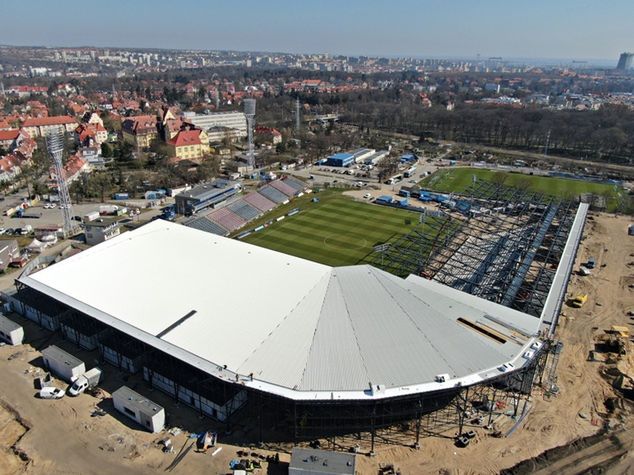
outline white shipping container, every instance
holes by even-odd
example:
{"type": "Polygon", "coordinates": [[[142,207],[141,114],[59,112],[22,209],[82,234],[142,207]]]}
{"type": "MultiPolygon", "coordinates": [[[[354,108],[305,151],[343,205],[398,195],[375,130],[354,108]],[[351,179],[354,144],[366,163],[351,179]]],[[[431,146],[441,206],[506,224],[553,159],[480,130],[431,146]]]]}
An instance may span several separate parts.
{"type": "Polygon", "coordinates": [[[90,222],[95,220],[99,218],[100,217],[100,213],[97,211],[93,211],[84,215],[83,220],[85,222],[90,222]]]}

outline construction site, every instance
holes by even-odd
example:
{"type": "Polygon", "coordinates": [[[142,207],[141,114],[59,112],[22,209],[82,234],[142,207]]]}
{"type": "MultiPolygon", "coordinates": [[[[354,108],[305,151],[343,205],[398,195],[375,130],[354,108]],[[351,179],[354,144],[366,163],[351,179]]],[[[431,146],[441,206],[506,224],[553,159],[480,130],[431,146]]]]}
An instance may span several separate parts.
{"type": "MultiPolygon", "coordinates": [[[[421,217],[421,227],[383,247],[368,260],[374,265],[331,268],[221,238],[203,238],[177,225],[152,224],[144,227],[153,244],[138,233],[138,244],[101,245],[58,264],[18,279],[16,290],[4,294],[28,338],[22,348],[0,347],[2,365],[3,439],[12,471],[62,472],[59,451],[70,454],[81,446],[86,458],[105,462],[108,468],[79,460],[76,473],[147,473],[160,470],[226,472],[228,462],[246,450],[267,458],[277,454],[282,464],[269,464],[267,473],[282,473],[293,445],[357,453],[358,473],[464,473],[465,466],[475,473],[495,473],[517,466],[512,473],[552,472],[552,463],[565,468],[619,467],[627,463],[633,374],[629,329],[634,307],[634,242],[629,242],[627,217],[590,212],[587,205],[482,181],[474,184],[452,208],[421,217]],[[124,383],[165,406],[173,444],[187,446],[186,434],[214,428],[224,449],[216,458],[177,453],[178,461],[158,448],[165,435],[140,434],[117,418],[94,417],[96,406],[109,414],[108,394],[124,383]],[[37,361],[40,349],[53,342],[107,368],[105,382],[96,396],[51,402],[34,399],[29,381],[42,370],[37,361]],[[275,276],[273,284],[285,288],[288,296],[270,302],[261,300],[274,289],[261,289],[259,320],[249,320],[254,336],[243,335],[239,350],[223,341],[223,335],[235,334],[235,316],[247,318],[250,301],[213,306],[215,312],[228,318],[214,323],[215,341],[198,315],[210,302],[201,297],[196,281],[217,289],[214,302],[235,288],[233,268],[251,268],[251,278],[236,274],[243,292],[263,282],[260,275],[275,276]],[[213,239],[209,252],[219,277],[200,274],[164,288],[146,273],[133,273],[168,248],[174,234],[191,249],[213,239]],[[91,269],[100,269],[94,279],[117,282],[105,269],[105,262],[118,262],[117,272],[131,272],[127,290],[101,285],[98,292],[82,283],[92,281],[91,269]],[[421,303],[435,320],[408,327],[421,303]],[[564,449],[569,443],[598,434],[584,443],[585,458],[564,449]],[[153,295],[129,312],[119,304],[135,295],[153,295]],[[57,429],[78,434],[66,442],[47,439],[57,429]],[[390,328],[371,325],[377,315],[390,315],[390,328]],[[159,297],[170,293],[187,304],[182,309],[159,297]],[[345,312],[352,325],[351,330],[331,316],[345,312]],[[213,251],[213,246],[221,247],[227,268],[213,251]],[[559,447],[560,452],[540,459],[542,452],[559,447]],[[143,311],[155,316],[151,323],[139,317],[143,311]],[[381,362],[370,357],[381,344],[381,362]],[[279,353],[279,347],[292,349],[292,353],[279,353]],[[354,340],[360,353],[350,351],[354,340]]],[[[206,268],[199,254],[189,266],[206,268]]]]}

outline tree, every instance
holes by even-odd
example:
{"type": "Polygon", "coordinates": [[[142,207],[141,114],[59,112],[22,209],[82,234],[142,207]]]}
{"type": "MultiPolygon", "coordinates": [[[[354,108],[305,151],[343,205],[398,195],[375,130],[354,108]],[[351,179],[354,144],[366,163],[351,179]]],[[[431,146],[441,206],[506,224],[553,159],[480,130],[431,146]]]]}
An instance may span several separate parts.
{"type": "Polygon", "coordinates": [[[105,111],[101,116],[102,120],[103,120],[104,126],[108,131],[112,131],[117,132],[121,130],[121,122],[117,120],[113,119],[109,112],[105,111]]]}
{"type": "Polygon", "coordinates": [[[36,171],[32,165],[24,164],[26,165],[21,166],[21,172],[20,176],[23,182],[26,187],[29,198],[32,196],[32,185],[36,175],[36,171]]]}
{"type": "Polygon", "coordinates": [[[134,159],[133,151],[134,153],[134,148],[131,144],[127,142],[123,142],[117,150],[115,157],[117,161],[123,164],[130,164],[134,159]]]}
{"type": "Polygon", "coordinates": [[[101,148],[102,156],[105,158],[109,158],[113,156],[113,151],[112,147],[109,143],[105,142],[101,144],[101,148]]]}
{"type": "Polygon", "coordinates": [[[198,181],[202,182],[207,181],[214,177],[218,175],[220,170],[220,160],[216,157],[208,157],[204,158],[196,170],[196,177],[198,181]]]}
{"type": "Polygon", "coordinates": [[[98,193],[101,202],[104,202],[106,193],[110,191],[113,183],[111,174],[107,172],[98,172],[90,176],[88,183],[88,187],[90,191],[94,191],[96,195],[98,193]]]}
{"type": "Polygon", "coordinates": [[[287,149],[286,143],[284,140],[276,145],[276,152],[279,154],[285,153],[287,149]]]}

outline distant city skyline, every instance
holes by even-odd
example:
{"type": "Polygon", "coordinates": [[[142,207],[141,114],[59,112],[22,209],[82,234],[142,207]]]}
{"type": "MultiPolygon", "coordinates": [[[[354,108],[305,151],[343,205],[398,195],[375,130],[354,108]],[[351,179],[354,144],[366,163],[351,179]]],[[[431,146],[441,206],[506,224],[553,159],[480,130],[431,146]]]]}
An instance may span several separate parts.
{"type": "Polygon", "coordinates": [[[583,59],[616,64],[621,52],[634,50],[631,20],[634,16],[634,1],[614,0],[606,4],[585,0],[535,0],[527,4],[496,0],[443,2],[439,0],[395,0],[385,3],[356,0],[339,1],[323,0],[312,8],[301,2],[284,0],[228,2],[224,0],[210,4],[196,0],[183,0],[175,4],[166,0],[126,2],[115,0],[89,8],[77,8],[76,2],[64,1],[32,0],[27,10],[20,4],[12,2],[3,7],[4,22],[0,37],[0,44],[32,46],[193,49],[332,54],[401,57],[468,58],[501,56],[505,59],[541,59],[545,61],[583,59]]]}

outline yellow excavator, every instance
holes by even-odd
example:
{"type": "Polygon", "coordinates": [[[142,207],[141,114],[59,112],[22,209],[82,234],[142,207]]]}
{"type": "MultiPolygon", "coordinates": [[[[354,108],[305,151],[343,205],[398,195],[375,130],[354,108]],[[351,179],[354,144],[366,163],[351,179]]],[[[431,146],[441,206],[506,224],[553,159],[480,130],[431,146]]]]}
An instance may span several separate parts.
{"type": "Polygon", "coordinates": [[[581,308],[586,302],[588,298],[588,294],[579,294],[570,300],[569,305],[574,308],[581,308]]]}

